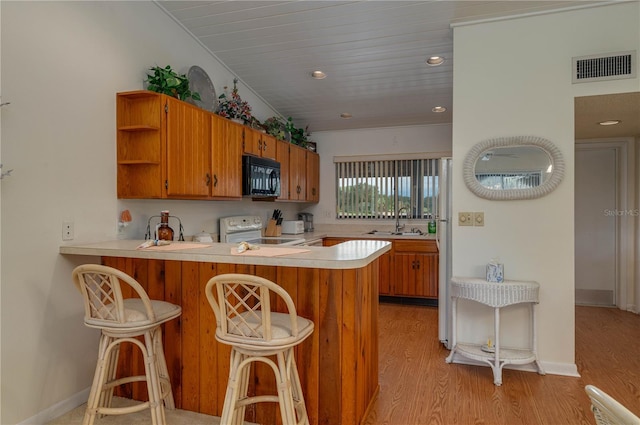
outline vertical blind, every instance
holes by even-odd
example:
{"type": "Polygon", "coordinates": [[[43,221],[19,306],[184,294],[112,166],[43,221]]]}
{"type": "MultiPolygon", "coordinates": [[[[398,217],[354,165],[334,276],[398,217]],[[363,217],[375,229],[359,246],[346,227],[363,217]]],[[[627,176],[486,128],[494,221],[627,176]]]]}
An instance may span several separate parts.
{"type": "Polygon", "coordinates": [[[337,219],[395,219],[397,213],[400,209],[402,218],[429,219],[437,216],[438,174],[438,159],[409,159],[405,160],[384,160],[339,162],[335,164],[336,174],[337,219]]]}

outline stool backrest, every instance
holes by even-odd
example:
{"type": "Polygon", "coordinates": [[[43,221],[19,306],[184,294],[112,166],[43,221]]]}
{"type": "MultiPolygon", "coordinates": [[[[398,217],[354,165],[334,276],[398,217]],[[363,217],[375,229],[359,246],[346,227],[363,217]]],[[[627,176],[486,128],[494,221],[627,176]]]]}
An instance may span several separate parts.
{"type": "Polygon", "coordinates": [[[131,321],[131,314],[141,315],[144,317],[136,317],[136,324],[141,325],[155,321],[155,315],[149,298],[143,287],[134,279],[122,271],[106,266],[94,264],[87,264],[76,267],[72,273],[74,283],[83,296],[85,311],[85,324],[93,326],[124,326],[131,321]],[[144,311],[130,311],[125,308],[121,286],[121,282],[132,288],[143,303],[144,311]]]}
{"type": "Polygon", "coordinates": [[[587,385],[585,389],[592,403],[591,407],[595,420],[598,425],[640,425],[640,419],[620,403],[603,391],[592,385],[587,385]]]}
{"type": "Polygon", "coordinates": [[[218,329],[217,336],[224,340],[232,342],[245,342],[252,341],[256,343],[268,342],[277,336],[279,343],[288,339],[295,340],[298,335],[298,324],[296,310],[292,299],[285,290],[270,280],[257,276],[242,274],[222,274],[209,279],[205,290],[207,298],[215,314],[218,329]],[[290,329],[291,334],[284,336],[275,332],[272,321],[271,300],[271,293],[281,298],[285,303],[289,317],[285,328],[290,329]]]}

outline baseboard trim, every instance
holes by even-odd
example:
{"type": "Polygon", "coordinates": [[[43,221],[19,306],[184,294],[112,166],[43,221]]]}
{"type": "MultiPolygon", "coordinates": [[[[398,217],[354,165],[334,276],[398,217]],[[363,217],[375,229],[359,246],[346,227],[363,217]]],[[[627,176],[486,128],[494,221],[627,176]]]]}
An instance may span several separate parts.
{"type": "MultiPolygon", "coordinates": [[[[580,377],[576,364],[547,362],[539,361],[546,374],[558,375],[574,377],[580,377]]],[[[490,367],[487,363],[470,359],[456,353],[454,354],[453,363],[465,364],[468,365],[490,367]]],[[[531,372],[537,372],[537,369],[533,363],[522,365],[517,365],[509,364],[504,366],[504,369],[510,369],[531,372]]]]}
{"type": "Polygon", "coordinates": [[[35,415],[17,424],[18,425],[40,425],[48,423],[83,404],[87,402],[90,390],[90,387],[87,388],[75,394],[70,397],[55,404],[49,407],[35,415]]]}

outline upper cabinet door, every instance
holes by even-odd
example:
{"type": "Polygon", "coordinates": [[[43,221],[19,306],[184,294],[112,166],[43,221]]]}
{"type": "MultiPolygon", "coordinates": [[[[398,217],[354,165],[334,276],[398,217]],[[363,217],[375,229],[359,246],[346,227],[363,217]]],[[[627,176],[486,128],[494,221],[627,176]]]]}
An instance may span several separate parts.
{"type": "MultiPolygon", "coordinates": [[[[246,154],[249,154],[257,156],[261,156],[261,144],[262,142],[260,138],[261,133],[258,132],[248,127],[242,126],[244,130],[243,152],[246,154]]],[[[237,125],[241,126],[240,124],[237,125]]]]}
{"type": "Polygon", "coordinates": [[[319,156],[316,152],[306,151],[306,199],[308,202],[312,202],[319,203],[319,156]]]}
{"type": "Polygon", "coordinates": [[[290,200],[302,201],[306,201],[306,154],[307,150],[296,145],[290,144],[290,200]]]}
{"type": "Polygon", "coordinates": [[[166,197],[206,197],[210,196],[211,168],[211,117],[210,113],[194,106],[170,97],[166,97],[166,115],[167,119],[166,142],[167,173],[165,183],[166,197]]]}
{"type": "Polygon", "coordinates": [[[280,164],[281,192],[280,196],[277,198],[280,200],[290,200],[290,167],[289,163],[290,154],[289,143],[284,141],[279,140],[275,140],[276,148],[276,159],[280,164]]]}
{"type": "Polygon", "coordinates": [[[273,137],[249,127],[245,127],[245,137],[243,147],[243,151],[244,153],[276,160],[276,139],[273,137]]]}
{"type": "Polygon", "coordinates": [[[242,143],[244,127],[231,121],[212,114],[212,171],[211,195],[216,198],[242,198],[242,143]]]}
{"type": "Polygon", "coordinates": [[[267,158],[276,160],[277,154],[277,145],[275,137],[259,132],[260,136],[261,144],[260,142],[261,152],[261,156],[267,158]]]}

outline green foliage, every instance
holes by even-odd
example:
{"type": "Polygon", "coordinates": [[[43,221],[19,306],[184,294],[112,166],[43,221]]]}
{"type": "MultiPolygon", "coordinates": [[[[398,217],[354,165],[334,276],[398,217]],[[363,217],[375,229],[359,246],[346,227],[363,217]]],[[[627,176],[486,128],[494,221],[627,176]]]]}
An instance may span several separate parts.
{"type": "Polygon", "coordinates": [[[338,198],[340,201],[339,209],[344,213],[350,214],[367,215],[371,215],[372,218],[379,215],[379,212],[386,216],[392,217],[394,201],[392,196],[384,195],[380,194],[378,187],[367,183],[361,183],[339,189],[338,198]]]}
{"type": "Polygon", "coordinates": [[[287,121],[285,125],[286,130],[290,132],[291,136],[291,143],[298,145],[302,147],[306,147],[308,140],[309,133],[308,132],[308,125],[305,129],[299,128],[295,126],[291,117],[288,117],[287,121]]]}
{"type": "Polygon", "coordinates": [[[164,68],[156,66],[149,69],[154,72],[151,74],[147,74],[148,90],[168,95],[183,100],[190,98],[197,100],[201,100],[199,93],[190,91],[188,79],[184,73],[180,75],[173,71],[170,65],[168,65],[164,68]]]}
{"type": "Polygon", "coordinates": [[[280,140],[285,140],[285,122],[279,117],[275,116],[267,119],[263,124],[263,126],[269,135],[273,136],[280,140]]]}

